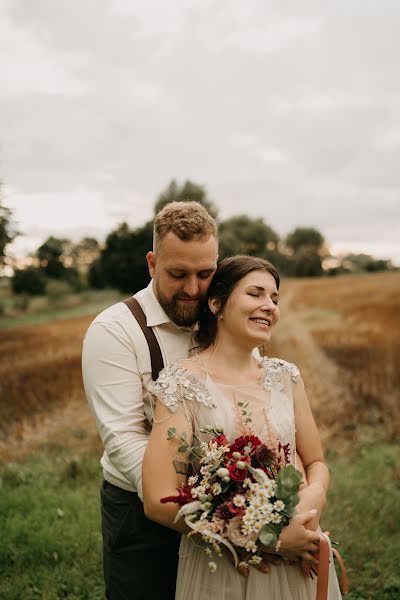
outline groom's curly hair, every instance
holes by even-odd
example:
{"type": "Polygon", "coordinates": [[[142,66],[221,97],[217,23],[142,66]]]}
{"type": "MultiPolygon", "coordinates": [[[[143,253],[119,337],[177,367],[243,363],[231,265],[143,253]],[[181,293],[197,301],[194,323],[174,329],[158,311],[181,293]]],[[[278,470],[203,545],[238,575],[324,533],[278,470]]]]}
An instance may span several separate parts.
{"type": "Polygon", "coordinates": [[[159,250],[161,240],[170,232],[174,233],[178,238],[184,241],[189,241],[193,239],[202,239],[207,240],[211,235],[218,239],[218,234],[217,225],[213,217],[209,214],[204,206],[198,202],[194,201],[178,201],[169,203],[157,214],[154,222],[153,241],[153,247],[154,251],[159,250]]]}
{"type": "Polygon", "coordinates": [[[279,289],[280,283],[280,277],[278,272],[273,264],[263,259],[246,255],[238,255],[224,259],[220,262],[209,287],[206,299],[204,301],[200,311],[199,326],[195,336],[195,346],[204,349],[211,345],[216,339],[218,328],[218,318],[222,313],[227,302],[231,294],[239,281],[249,273],[255,271],[264,271],[270,273],[275,280],[277,289],[279,289]],[[208,300],[213,299],[218,300],[219,304],[218,310],[215,314],[210,310],[208,300]]]}

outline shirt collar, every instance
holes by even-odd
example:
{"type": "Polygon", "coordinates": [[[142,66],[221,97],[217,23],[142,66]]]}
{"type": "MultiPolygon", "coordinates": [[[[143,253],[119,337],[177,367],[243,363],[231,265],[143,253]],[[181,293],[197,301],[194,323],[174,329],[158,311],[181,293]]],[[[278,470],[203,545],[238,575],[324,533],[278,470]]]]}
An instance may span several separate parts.
{"type": "Polygon", "coordinates": [[[146,314],[147,325],[152,327],[172,322],[160,304],[154,292],[153,285],[153,281],[152,279],[146,289],[146,297],[144,309],[146,314]]]}

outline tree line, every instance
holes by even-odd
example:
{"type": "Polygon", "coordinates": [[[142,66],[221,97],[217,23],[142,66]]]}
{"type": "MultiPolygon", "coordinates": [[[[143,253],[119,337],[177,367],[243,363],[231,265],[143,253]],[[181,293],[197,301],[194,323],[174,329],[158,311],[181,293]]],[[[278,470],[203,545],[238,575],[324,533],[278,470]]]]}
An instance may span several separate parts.
{"type": "MultiPolygon", "coordinates": [[[[145,255],[152,246],[153,224],[153,218],[140,227],[133,229],[125,222],[120,224],[107,235],[105,242],[101,245],[95,238],[85,238],[76,243],[51,236],[36,250],[34,264],[23,269],[15,268],[11,283],[16,294],[27,293],[34,295],[44,294],[52,282],[64,282],[72,290],[78,292],[87,287],[100,289],[111,287],[126,293],[133,293],[146,286],[149,279],[145,255]]],[[[167,204],[173,201],[195,200],[203,204],[218,223],[220,243],[220,258],[237,254],[247,254],[262,257],[272,262],[284,276],[297,277],[312,277],[345,273],[387,270],[394,268],[389,260],[378,260],[366,254],[351,254],[324,269],[324,261],[330,256],[328,247],[322,233],[313,227],[298,227],[284,237],[280,237],[274,229],[261,218],[252,218],[244,214],[234,216],[219,222],[217,206],[208,197],[205,187],[188,180],[180,186],[174,179],[158,197],[154,207],[154,215],[167,204]]],[[[12,227],[11,211],[5,207],[0,194],[0,267],[6,258],[6,248],[18,233],[12,227]]]]}

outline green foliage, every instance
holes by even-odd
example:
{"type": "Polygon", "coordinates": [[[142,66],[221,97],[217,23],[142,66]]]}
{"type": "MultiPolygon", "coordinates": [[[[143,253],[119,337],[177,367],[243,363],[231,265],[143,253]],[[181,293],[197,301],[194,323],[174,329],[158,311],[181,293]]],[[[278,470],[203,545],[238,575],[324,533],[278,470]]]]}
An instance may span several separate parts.
{"type": "Polygon", "coordinates": [[[323,275],[321,252],[325,240],[321,233],[317,230],[313,228],[303,228],[301,227],[288,234],[285,241],[286,247],[293,253],[288,258],[288,274],[297,277],[314,277],[323,275]]]}
{"type": "Polygon", "coordinates": [[[90,287],[101,290],[107,288],[107,282],[103,268],[101,258],[99,257],[90,265],[88,273],[88,283],[90,287]]]}
{"type": "Polygon", "coordinates": [[[12,291],[16,294],[43,295],[46,291],[46,279],[41,270],[35,267],[31,266],[24,269],[16,269],[11,280],[12,291]]]}
{"type": "Polygon", "coordinates": [[[10,209],[3,204],[2,196],[1,191],[1,180],[0,183],[0,266],[4,263],[5,255],[6,257],[5,251],[8,244],[11,243],[18,234],[13,228],[12,223],[12,214],[10,209]]]}
{"type": "Polygon", "coordinates": [[[251,218],[244,214],[229,218],[221,223],[219,227],[220,253],[221,258],[238,254],[246,254],[266,258],[267,246],[271,250],[275,249],[279,241],[279,237],[277,233],[260,218],[251,218]]]}
{"type": "Polygon", "coordinates": [[[86,268],[94,262],[98,257],[100,253],[100,247],[99,242],[94,238],[86,237],[81,240],[75,244],[72,244],[70,249],[67,255],[72,261],[72,266],[77,267],[81,267],[86,268]]]}
{"type": "Polygon", "coordinates": [[[264,525],[260,531],[258,538],[263,545],[269,548],[273,548],[276,544],[278,540],[278,536],[273,526],[269,525],[264,525]]]}
{"type": "Polygon", "coordinates": [[[363,254],[349,254],[342,258],[340,266],[342,272],[356,273],[367,272],[374,272],[390,270],[394,267],[393,266],[390,260],[386,260],[374,259],[371,255],[363,254]]]}
{"type": "Polygon", "coordinates": [[[325,241],[323,235],[319,231],[314,228],[308,227],[310,228],[299,227],[292,232],[287,235],[285,242],[287,247],[292,249],[295,253],[302,247],[311,247],[316,251],[320,250],[323,245],[325,241]]]}
{"type": "Polygon", "coordinates": [[[206,188],[187,179],[180,187],[175,180],[172,180],[165,190],[159,195],[154,207],[154,214],[156,215],[163,207],[172,202],[191,201],[196,201],[204,205],[208,212],[215,218],[217,217],[217,209],[214,203],[207,198],[206,188]]]}
{"type": "Polygon", "coordinates": [[[142,227],[132,231],[128,227],[127,223],[123,223],[108,235],[105,246],[101,252],[98,260],[92,266],[89,272],[89,281],[100,288],[106,285],[115,288],[125,293],[133,293],[147,286],[150,278],[145,257],[147,253],[152,247],[153,224],[151,220],[142,227]]]}
{"type": "Polygon", "coordinates": [[[66,245],[70,243],[69,240],[57,238],[51,236],[37,249],[37,256],[39,259],[41,268],[47,277],[58,279],[64,278],[66,274],[66,268],[63,261],[63,253],[66,245]]]}
{"type": "Polygon", "coordinates": [[[315,250],[312,246],[301,246],[291,259],[290,263],[291,267],[291,274],[295,277],[320,277],[323,273],[321,256],[315,250]]]}

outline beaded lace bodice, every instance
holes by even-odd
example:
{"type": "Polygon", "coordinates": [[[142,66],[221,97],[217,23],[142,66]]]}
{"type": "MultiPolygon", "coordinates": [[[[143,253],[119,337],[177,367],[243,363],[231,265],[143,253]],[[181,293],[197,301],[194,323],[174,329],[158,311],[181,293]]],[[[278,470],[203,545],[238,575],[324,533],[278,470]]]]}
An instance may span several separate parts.
{"type": "Polygon", "coordinates": [[[162,370],[159,377],[151,386],[152,393],[161,400],[172,413],[178,410],[184,410],[197,437],[205,437],[199,430],[205,426],[221,426],[230,442],[239,435],[256,434],[266,443],[271,438],[278,438],[282,445],[289,444],[291,460],[294,461],[295,453],[295,426],[293,400],[294,385],[300,380],[300,373],[296,366],[283,360],[274,358],[264,358],[261,363],[263,371],[259,382],[241,386],[217,383],[207,374],[204,380],[176,362],[162,370]]]}

